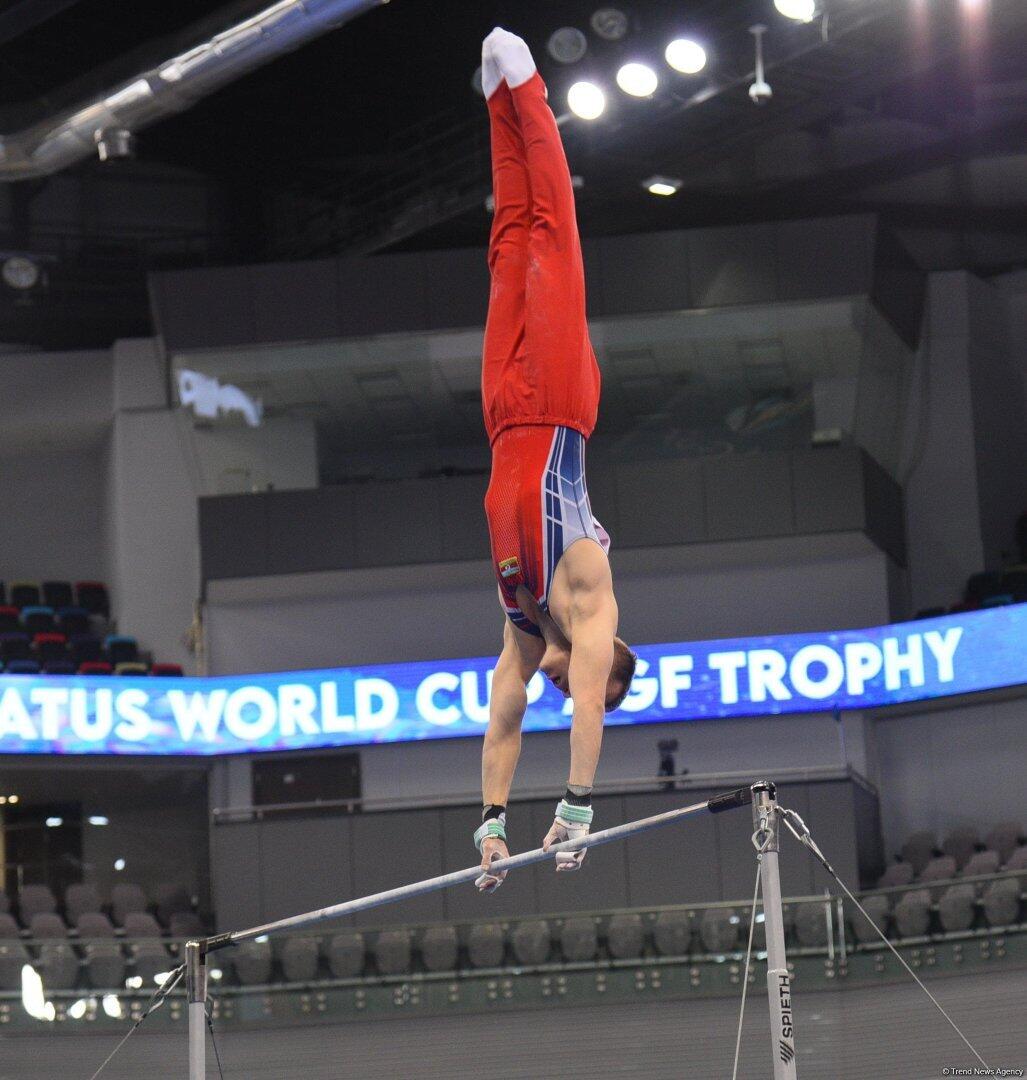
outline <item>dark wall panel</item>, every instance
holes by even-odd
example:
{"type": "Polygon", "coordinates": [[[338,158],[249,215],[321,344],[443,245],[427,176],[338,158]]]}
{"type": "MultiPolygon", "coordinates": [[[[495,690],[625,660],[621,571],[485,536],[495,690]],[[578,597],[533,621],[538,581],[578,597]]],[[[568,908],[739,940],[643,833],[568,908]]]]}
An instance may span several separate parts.
{"type": "Polygon", "coordinates": [[[325,817],[277,821],[273,828],[264,828],[261,847],[261,870],[263,918],[269,920],[281,918],[336,903],[354,896],[351,819],[347,817],[325,817]]]}
{"type": "Polygon", "coordinates": [[[261,868],[263,864],[261,849],[262,826],[258,823],[241,822],[212,828],[210,844],[211,878],[216,926],[220,929],[232,929],[257,925],[263,921],[261,894],[261,868]]]}

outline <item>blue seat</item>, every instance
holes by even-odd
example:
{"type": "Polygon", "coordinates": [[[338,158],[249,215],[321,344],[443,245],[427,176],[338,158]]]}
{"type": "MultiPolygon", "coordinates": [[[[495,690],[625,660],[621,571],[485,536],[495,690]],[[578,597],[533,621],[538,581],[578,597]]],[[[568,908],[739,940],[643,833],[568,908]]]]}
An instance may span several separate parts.
{"type": "Polygon", "coordinates": [[[7,663],[13,660],[31,659],[31,644],[29,636],[25,633],[20,631],[0,634],[0,657],[7,663]]]}
{"type": "Polygon", "coordinates": [[[73,606],[58,607],[55,612],[57,625],[60,631],[70,637],[77,635],[86,635],[90,633],[89,614],[84,608],[73,606]]]}
{"type": "Polygon", "coordinates": [[[40,672],[40,665],[36,660],[28,659],[16,659],[8,662],[6,669],[6,675],[38,675],[40,672]]]}
{"type": "Polygon", "coordinates": [[[54,609],[44,605],[32,605],[21,608],[21,623],[28,634],[46,633],[53,632],[55,627],[54,609]]]}
{"type": "Polygon", "coordinates": [[[988,596],[983,598],[982,603],[982,608],[989,608],[1014,604],[1014,599],[1013,594],[1003,593],[988,596]]]}
{"type": "Polygon", "coordinates": [[[112,634],[107,636],[104,645],[108,661],[115,666],[124,663],[135,663],[139,658],[138,644],[136,639],[129,636],[112,634]]]}

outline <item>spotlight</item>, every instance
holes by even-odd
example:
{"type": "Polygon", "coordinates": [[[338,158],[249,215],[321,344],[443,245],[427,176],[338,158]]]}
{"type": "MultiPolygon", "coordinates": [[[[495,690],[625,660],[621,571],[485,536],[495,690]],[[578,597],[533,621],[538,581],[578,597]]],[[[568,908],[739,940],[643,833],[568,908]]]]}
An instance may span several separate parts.
{"type": "Polygon", "coordinates": [[[575,63],[583,58],[587,50],[587,40],[584,34],[575,27],[565,26],[555,31],[548,40],[547,49],[550,55],[557,61],[564,64],[570,64],[575,63]]]}
{"type": "Polygon", "coordinates": [[[679,179],[672,178],[656,175],[642,182],[642,186],[650,193],[654,195],[666,197],[674,195],[680,190],[683,182],[679,179]]]}
{"type": "Polygon", "coordinates": [[[123,858],[117,858],[114,862],[114,867],[115,871],[124,871],[126,864],[126,860],[123,858]]]}
{"type": "Polygon", "coordinates": [[[10,795],[8,798],[8,803],[13,805],[19,802],[19,795],[10,795]]]}
{"type": "Polygon", "coordinates": [[[810,22],[816,14],[816,5],[815,0],[774,0],[775,7],[779,13],[790,19],[802,22],[810,22]]]}
{"type": "Polygon", "coordinates": [[[105,826],[109,824],[109,820],[107,816],[103,815],[91,815],[88,819],[88,824],[95,826],[105,826]]]}
{"type": "Polygon", "coordinates": [[[613,7],[599,9],[593,13],[590,22],[591,27],[596,34],[605,40],[612,41],[620,40],[627,34],[629,25],[627,15],[622,11],[613,7]]]}
{"type": "Polygon", "coordinates": [[[704,68],[707,62],[706,53],[702,46],[693,40],[683,38],[671,41],[666,47],[665,56],[668,65],[675,70],[684,74],[697,74],[704,68]]]}
{"type": "Polygon", "coordinates": [[[45,823],[46,827],[55,828],[63,825],[63,818],[58,816],[52,816],[45,819],[45,823]]]}
{"type": "Polygon", "coordinates": [[[3,262],[1,271],[3,280],[10,288],[21,291],[31,290],[42,281],[42,271],[38,263],[33,259],[27,256],[15,254],[6,257],[3,262]]]}
{"type": "Polygon", "coordinates": [[[629,63],[622,66],[617,73],[616,80],[619,87],[627,94],[641,98],[650,96],[656,91],[658,84],[658,78],[655,71],[647,65],[639,63],[629,63]]]}
{"type": "Polygon", "coordinates": [[[581,81],[573,84],[569,89],[567,98],[568,106],[575,115],[582,119],[589,120],[597,119],[604,112],[606,104],[605,95],[600,87],[587,81],[581,81]]]}
{"type": "Polygon", "coordinates": [[[755,39],[755,79],[749,88],[749,95],[754,104],[761,105],[770,100],[772,96],[772,89],[765,79],[762,43],[767,27],[761,24],[756,24],[749,28],[755,39]]]}

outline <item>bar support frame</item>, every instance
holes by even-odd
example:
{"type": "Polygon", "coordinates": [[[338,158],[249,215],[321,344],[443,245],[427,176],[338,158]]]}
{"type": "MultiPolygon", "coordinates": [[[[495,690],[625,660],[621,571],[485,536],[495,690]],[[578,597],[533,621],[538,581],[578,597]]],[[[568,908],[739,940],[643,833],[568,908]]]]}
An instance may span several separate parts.
{"type": "Polygon", "coordinates": [[[189,1065],[189,1080],[206,1080],[206,1072],[207,976],[206,950],[202,941],[188,941],[185,948],[186,982],[188,1021],[189,1065]]]}

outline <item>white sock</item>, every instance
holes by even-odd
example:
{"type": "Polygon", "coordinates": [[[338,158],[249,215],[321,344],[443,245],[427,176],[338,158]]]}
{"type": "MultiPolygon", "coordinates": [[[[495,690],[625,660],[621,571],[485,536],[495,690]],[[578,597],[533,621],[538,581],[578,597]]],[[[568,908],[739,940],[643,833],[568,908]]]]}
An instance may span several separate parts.
{"type": "Polygon", "coordinates": [[[489,48],[502,75],[511,89],[515,88],[527,82],[536,73],[536,67],[527,44],[519,37],[497,26],[485,40],[485,46],[489,48]]]}
{"type": "Polygon", "coordinates": [[[482,46],[481,76],[482,88],[486,100],[491,97],[503,80],[503,75],[494,56],[490,38],[486,38],[482,46]]]}

